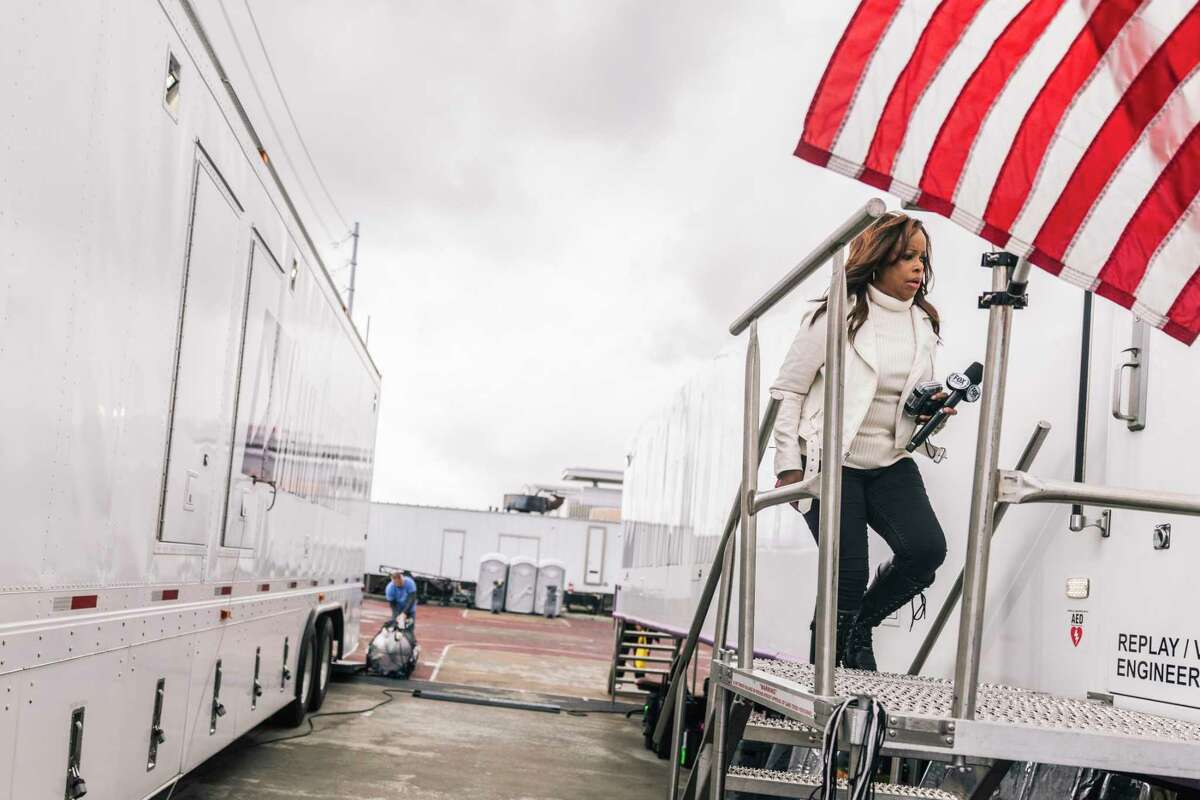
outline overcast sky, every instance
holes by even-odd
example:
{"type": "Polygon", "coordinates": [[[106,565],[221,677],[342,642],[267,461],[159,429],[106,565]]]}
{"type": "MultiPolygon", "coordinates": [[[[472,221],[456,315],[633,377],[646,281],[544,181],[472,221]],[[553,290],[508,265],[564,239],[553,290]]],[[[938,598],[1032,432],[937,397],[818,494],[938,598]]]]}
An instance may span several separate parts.
{"type": "MultiPolygon", "coordinates": [[[[249,0],[295,118],[338,207],[362,226],[355,319],[363,331],[370,317],[370,349],[384,376],[373,494],[377,500],[487,508],[528,483],[557,482],[567,466],[621,468],[632,435],[702,364],[730,342],[727,325],[872,191],[792,157],[809,99],[845,19],[840,4],[696,2],[335,2],[331,0],[249,0]]],[[[290,155],[313,202],[308,226],[327,246],[345,231],[314,181],[278,101],[242,0],[222,0],[290,155]]],[[[203,0],[202,16],[221,53],[235,53],[218,0],[203,0]]],[[[230,63],[235,88],[262,117],[240,64],[230,63]]],[[[350,246],[323,249],[331,268],[346,262],[350,246]]],[[[274,135],[256,118],[269,148],[274,135]]]]}

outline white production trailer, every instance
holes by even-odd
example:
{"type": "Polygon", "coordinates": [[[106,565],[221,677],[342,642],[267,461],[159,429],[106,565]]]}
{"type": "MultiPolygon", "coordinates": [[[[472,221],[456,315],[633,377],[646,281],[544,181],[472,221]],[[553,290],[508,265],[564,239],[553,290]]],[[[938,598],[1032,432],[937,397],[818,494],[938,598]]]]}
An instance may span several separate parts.
{"type": "Polygon", "coordinates": [[[161,3],[41,3],[11,8],[0,30],[0,100],[7,117],[0,173],[0,349],[4,547],[0,576],[0,798],[17,800],[136,800],[152,796],[276,711],[296,725],[323,699],[331,658],[356,647],[380,378],[190,2],[165,0],[161,3]]]}
{"type": "MultiPolygon", "coordinates": [[[[1116,707],[1200,722],[1200,585],[1194,567],[1200,558],[1200,522],[1194,517],[1164,512],[1112,510],[1105,536],[1094,526],[1071,531],[1069,505],[1013,505],[996,533],[991,552],[980,680],[1079,697],[1093,691],[1112,697],[1116,707]]],[[[687,632],[740,481],[746,339],[735,339],[637,432],[631,443],[622,510],[625,534],[616,616],[681,635],[687,632]]],[[[1200,393],[1200,352],[1136,321],[1128,311],[1097,297],[1094,304],[1086,409],[1086,480],[1090,484],[1197,494],[1196,459],[1200,428],[1195,399],[1200,393]]],[[[999,467],[1011,470],[1040,420],[1052,427],[1031,471],[1047,478],[1072,480],[1079,392],[1083,299],[1081,291],[1034,268],[1029,287],[1030,307],[1014,313],[999,467]]],[[[875,632],[875,646],[881,671],[907,670],[963,564],[979,408],[965,403],[936,440],[948,450],[944,463],[916,457],[934,507],[947,536],[949,553],[927,595],[929,615],[915,621],[908,607],[875,632]]],[[[806,662],[817,575],[817,546],[801,515],[784,504],[758,513],[755,650],[806,662]]],[[[990,246],[939,216],[920,214],[931,235],[936,285],[930,298],[943,316],[936,377],[983,360],[987,312],[977,309],[978,294],[990,288],[990,273],[977,265],[990,246]]],[[[808,302],[828,290],[830,270],[826,265],[758,323],[762,351],[762,406],[808,302]]],[[[956,607],[921,674],[948,678],[953,671],[959,615],[956,607]]],[[[758,474],[759,491],[774,486],[773,449],[768,449],[758,474]]],[[[870,533],[871,569],[891,556],[886,543],[870,533]]],[[[738,588],[735,580],[728,645],[736,646],[738,588]]],[[[710,613],[703,634],[711,640],[715,614],[710,613]]],[[[1089,523],[1100,517],[1103,509],[1085,508],[1089,523]]]]}
{"type": "Polygon", "coordinates": [[[476,582],[481,558],[490,553],[499,553],[511,559],[520,555],[534,560],[555,559],[564,564],[565,580],[578,594],[613,595],[622,551],[622,529],[619,523],[538,515],[372,502],[366,562],[367,572],[376,573],[395,566],[422,575],[469,583],[476,582]]]}

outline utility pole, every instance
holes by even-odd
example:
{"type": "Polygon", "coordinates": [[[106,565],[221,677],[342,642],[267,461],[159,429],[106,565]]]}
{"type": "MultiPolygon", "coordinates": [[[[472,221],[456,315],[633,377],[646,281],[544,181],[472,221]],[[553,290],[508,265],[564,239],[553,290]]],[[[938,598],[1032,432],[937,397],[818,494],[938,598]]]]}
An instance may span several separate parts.
{"type": "Polygon", "coordinates": [[[348,316],[353,317],[353,312],[357,259],[357,253],[359,238],[359,224],[356,220],[352,234],[353,241],[352,248],[352,253],[350,265],[350,279],[348,291],[348,316]]]}

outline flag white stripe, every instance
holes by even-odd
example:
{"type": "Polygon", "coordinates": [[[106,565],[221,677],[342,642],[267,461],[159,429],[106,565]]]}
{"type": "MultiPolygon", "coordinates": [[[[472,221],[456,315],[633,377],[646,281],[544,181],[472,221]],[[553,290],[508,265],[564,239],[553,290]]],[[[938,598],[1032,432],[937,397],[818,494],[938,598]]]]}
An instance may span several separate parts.
{"type": "Polygon", "coordinates": [[[1196,68],[1168,99],[1159,115],[1148,126],[1128,157],[1114,174],[1066,252],[1064,272],[1069,270],[1088,280],[1095,278],[1109,257],[1126,226],[1164,169],[1190,132],[1194,120],[1200,117],[1200,68],[1196,68]]]}
{"type": "Polygon", "coordinates": [[[998,97],[981,130],[965,167],[953,200],[956,205],[982,212],[986,209],[1001,168],[1030,107],[1101,0],[1089,0],[1081,5],[1068,0],[1060,9],[998,97]]]}
{"type": "Polygon", "coordinates": [[[842,158],[860,165],[864,163],[872,140],[895,82],[912,55],[923,31],[941,0],[907,0],[897,12],[877,51],[871,61],[833,149],[842,158]]]}
{"type": "Polygon", "coordinates": [[[893,173],[894,180],[913,188],[917,188],[934,141],[968,79],[979,65],[993,43],[1012,19],[1025,6],[1023,0],[991,0],[984,4],[949,55],[913,112],[893,173]]]}
{"type": "Polygon", "coordinates": [[[1026,253],[1066,186],[1070,177],[1088,147],[1137,75],[1161,45],[1165,39],[1190,9],[1180,2],[1158,2],[1144,8],[1133,17],[1113,42],[1085,87],[1075,99],[1047,151],[1034,186],[1025,206],[1012,227],[1010,249],[1026,253]]]}
{"type": "MultiPolygon", "coordinates": [[[[1200,264],[1200,193],[1193,200],[1165,242],[1152,259],[1145,275],[1135,294],[1138,299],[1134,311],[1145,317],[1150,310],[1159,317],[1165,316],[1200,264]]],[[[1156,323],[1162,324],[1160,319],[1154,319],[1156,323]]]]}

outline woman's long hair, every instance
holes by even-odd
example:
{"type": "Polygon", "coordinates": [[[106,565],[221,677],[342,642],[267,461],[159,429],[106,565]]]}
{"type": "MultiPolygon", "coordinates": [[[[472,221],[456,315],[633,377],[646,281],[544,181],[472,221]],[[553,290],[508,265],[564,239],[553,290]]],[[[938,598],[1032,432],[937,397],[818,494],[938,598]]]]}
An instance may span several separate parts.
{"type": "MultiPolygon", "coordinates": [[[[899,212],[890,212],[880,218],[850,243],[846,269],[847,299],[854,299],[848,314],[848,337],[853,338],[866,319],[868,313],[867,288],[878,271],[888,268],[904,254],[912,237],[919,231],[925,234],[927,246],[927,259],[925,264],[924,279],[914,298],[914,304],[928,314],[935,333],[940,333],[940,318],[936,309],[926,298],[933,285],[933,272],[931,264],[932,247],[929,235],[920,221],[899,212]]],[[[827,310],[828,299],[828,295],[821,298],[820,305],[810,321],[811,325],[827,310]]]]}

